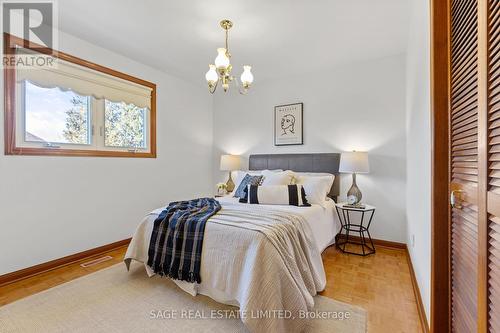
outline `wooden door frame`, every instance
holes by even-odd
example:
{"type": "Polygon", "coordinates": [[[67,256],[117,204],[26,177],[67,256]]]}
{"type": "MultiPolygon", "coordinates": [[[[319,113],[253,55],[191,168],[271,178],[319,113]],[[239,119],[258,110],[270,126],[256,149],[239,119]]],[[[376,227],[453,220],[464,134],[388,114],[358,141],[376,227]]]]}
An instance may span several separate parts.
{"type": "Polygon", "coordinates": [[[450,104],[450,17],[450,0],[430,0],[431,46],[431,123],[432,146],[431,215],[431,295],[430,332],[451,332],[451,279],[450,246],[451,242],[449,190],[450,172],[450,121],[449,116],[450,104]]]}

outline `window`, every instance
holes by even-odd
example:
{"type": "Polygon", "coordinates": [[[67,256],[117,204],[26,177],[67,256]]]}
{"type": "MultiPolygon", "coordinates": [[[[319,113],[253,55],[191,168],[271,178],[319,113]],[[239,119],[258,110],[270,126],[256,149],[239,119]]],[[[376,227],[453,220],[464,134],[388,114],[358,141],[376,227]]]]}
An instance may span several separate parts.
{"type": "Polygon", "coordinates": [[[57,88],[47,88],[39,87],[29,81],[23,82],[24,96],[24,112],[20,112],[24,120],[25,128],[20,132],[24,134],[24,142],[33,146],[40,144],[72,144],[89,145],[92,143],[91,130],[91,118],[90,97],[86,96],[81,96],[70,91],[63,91],[57,88]]]}
{"type": "Polygon", "coordinates": [[[104,128],[105,142],[105,146],[110,147],[126,147],[142,149],[146,148],[146,127],[145,127],[147,120],[146,118],[147,108],[140,108],[132,104],[127,104],[123,102],[119,102],[119,103],[106,100],[105,103],[105,124],[104,128]]]}
{"type": "MultiPolygon", "coordinates": [[[[5,85],[6,111],[6,154],[85,156],[150,157],[156,157],[155,136],[155,98],[156,88],[154,84],[99,66],[59,52],[55,52],[57,65],[50,67],[31,67],[18,63],[15,68],[5,68],[7,81],[5,85]]],[[[7,53],[16,56],[22,45],[22,40],[7,35],[5,42],[7,53]]]]}

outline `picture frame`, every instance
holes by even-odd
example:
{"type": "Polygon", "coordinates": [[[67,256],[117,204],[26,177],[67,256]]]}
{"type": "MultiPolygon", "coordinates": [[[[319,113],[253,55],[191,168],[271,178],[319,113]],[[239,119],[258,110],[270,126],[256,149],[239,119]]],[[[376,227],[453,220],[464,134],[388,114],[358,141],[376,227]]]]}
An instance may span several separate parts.
{"type": "Polygon", "coordinates": [[[303,103],[295,103],[291,104],[279,105],[274,107],[274,145],[278,146],[299,145],[303,145],[303,103]]]}

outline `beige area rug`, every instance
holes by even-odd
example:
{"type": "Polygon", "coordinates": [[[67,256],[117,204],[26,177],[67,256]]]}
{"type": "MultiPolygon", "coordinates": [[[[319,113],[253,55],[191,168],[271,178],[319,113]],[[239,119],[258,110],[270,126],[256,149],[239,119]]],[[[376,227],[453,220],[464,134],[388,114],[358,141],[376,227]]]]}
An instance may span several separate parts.
{"type": "MultiPolygon", "coordinates": [[[[111,332],[232,332],[248,332],[240,319],[236,318],[237,308],[221,304],[201,295],[193,297],[183,291],[168,279],[156,277],[148,278],[142,265],[133,264],[129,273],[123,264],[118,264],[111,267],[69,282],[7,305],[0,308],[0,332],[111,332]]],[[[320,319],[308,320],[308,332],[348,332],[353,333],[366,332],[366,314],[363,309],[320,296],[316,296],[314,313],[332,319],[320,319]],[[343,315],[343,320],[338,319],[343,315]]]]}

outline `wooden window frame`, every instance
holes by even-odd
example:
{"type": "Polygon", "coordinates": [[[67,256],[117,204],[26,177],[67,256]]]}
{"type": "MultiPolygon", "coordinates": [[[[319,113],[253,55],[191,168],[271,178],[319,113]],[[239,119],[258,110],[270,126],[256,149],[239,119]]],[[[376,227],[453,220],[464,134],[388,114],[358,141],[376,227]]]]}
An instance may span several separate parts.
{"type": "Polygon", "coordinates": [[[79,149],[24,147],[16,146],[16,69],[8,66],[4,66],[4,141],[5,155],[57,156],[110,157],[151,158],[156,158],[156,84],[132,76],[59,51],[44,47],[4,32],[4,56],[13,56],[15,53],[16,46],[20,46],[44,54],[99,72],[144,86],[151,88],[150,121],[148,132],[149,134],[149,152],[135,152],[103,150],[89,150],[79,149]]]}

